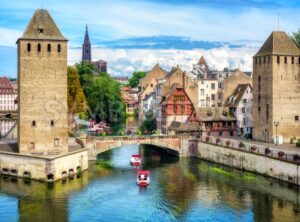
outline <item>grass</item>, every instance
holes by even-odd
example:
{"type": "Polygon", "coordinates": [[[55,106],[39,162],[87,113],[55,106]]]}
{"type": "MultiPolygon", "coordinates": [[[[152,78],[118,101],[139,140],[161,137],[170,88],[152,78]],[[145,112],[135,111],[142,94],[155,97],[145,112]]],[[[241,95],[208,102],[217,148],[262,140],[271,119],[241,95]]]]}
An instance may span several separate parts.
{"type": "Polygon", "coordinates": [[[199,164],[198,167],[199,170],[203,171],[212,172],[214,173],[223,175],[227,177],[233,178],[238,180],[242,180],[255,181],[257,178],[255,174],[247,172],[240,174],[233,171],[226,171],[225,169],[218,167],[212,167],[201,164],[199,164]]]}
{"type": "Polygon", "coordinates": [[[192,172],[185,171],[184,173],[184,177],[185,177],[191,181],[194,182],[198,181],[197,180],[196,176],[191,173],[192,172]]]}

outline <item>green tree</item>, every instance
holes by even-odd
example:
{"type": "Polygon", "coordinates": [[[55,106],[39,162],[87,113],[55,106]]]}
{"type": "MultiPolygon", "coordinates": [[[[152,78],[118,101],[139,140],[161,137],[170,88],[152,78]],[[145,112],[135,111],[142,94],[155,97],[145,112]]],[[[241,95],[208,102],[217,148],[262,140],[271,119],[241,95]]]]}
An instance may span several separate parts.
{"type": "Polygon", "coordinates": [[[300,28],[298,31],[293,33],[291,37],[299,48],[300,48],[300,28]]]}
{"type": "Polygon", "coordinates": [[[140,79],[145,77],[146,76],[146,72],[141,72],[142,71],[138,72],[134,72],[132,76],[129,80],[129,85],[133,88],[134,88],[138,86],[139,82],[140,79]]]}
{"type": "Polygon", "coordinates": [[[73,114],[77,113],[81,113],[86,114],[88,109],[87,101],[82,89],[79,77],[77,70],[73,67],[68,67],[67,71],[68,85],[68,109],[69,113],[73,113],[73,114]]]}
{"type": "Polygon", "coordinates": [[[93,70],[93,66],[85,63],[81,63],[76,65],[77,70],[79,70],[80,78],[84,93],[87,99],[90,109],[91,115],[96,118],[97,121],[104,120],[109,122],[118,121],[124,117],[125,113],[125,106],[122,100],[119,83],[114,80],[109,74],[102,72],[98,74],[93,70]]]}
{"type": "Polygon", "coordinates": [[[152,110],[148,110],[150,111],[145,112],[145,118],[142,123],[141,127],[141,131],[144,132],[144,131],[153,132],[155,129],[156,131],[156,120],[154,112],[152,110]]]}

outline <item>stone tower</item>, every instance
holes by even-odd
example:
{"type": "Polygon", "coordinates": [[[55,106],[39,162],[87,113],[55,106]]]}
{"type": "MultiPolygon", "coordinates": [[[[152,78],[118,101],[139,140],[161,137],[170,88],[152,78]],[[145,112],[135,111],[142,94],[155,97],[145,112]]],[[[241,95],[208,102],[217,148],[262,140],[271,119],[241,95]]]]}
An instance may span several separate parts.
{"type": "Polygon", "coordinates": [[[88,27],[86,24],[86,30],[84,40],[84,42],[82,46],[82,62],[91,62],[91,45],[88,32],[88,27]]]}
{"type": "Polygon", "coordinates": [[[67,108],[67,40],[61,33],[47,10],[42,9],[38,9],[34,14],[23,35],[17,42],[18,48],[18,92],[19,104],[18,137],[19,153],[35,153],[68,152],[68,131],[67,108]]]}
{"type": "Polygon", "coordinates": [[[275,31],[269,37],[253,59],[253,107],[254,129],[254,139],[271,142],[276,135],[276,128],[275,123],[280,124],[277,126],[278,134],[284,137],[284,142],[289,142],[290,138],[296,137],[300,137],[300,122],[299,118],[300,114],[300,77],[299,72],[300,54],[300,50],[289,36],[285,32],[275,31]]]}

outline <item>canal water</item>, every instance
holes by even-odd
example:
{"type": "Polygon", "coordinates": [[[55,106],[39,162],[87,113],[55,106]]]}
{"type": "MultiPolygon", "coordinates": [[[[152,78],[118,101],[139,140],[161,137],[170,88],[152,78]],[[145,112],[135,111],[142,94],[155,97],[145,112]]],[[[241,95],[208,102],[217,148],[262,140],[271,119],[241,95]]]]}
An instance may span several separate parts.
{"type": "Polygon", "coordinates": [[[98,161],[90,162],[90,170],[77,177],[51,184],[25,181],[21,179],[2,177],[0,181],[0,221],[31,221],[35,222],[62,221],[90,222],[97,221],[107,221],[111,222],[118,221],[194,221],[259,221],[263,222],[274,221],[300,221],[300,215],[299,194],[296,188],[280,182],[250,173],[239,171],[197,159],[179,158],[169,155],[163,150],[150,146],[129,145],[107,152],[98,157],[98,161]],[[139,152],[143,158],[142,169],[151,170],[151,184],[146,188],[141,188],[136,185],[136,170],[129,165],[130,155],[139,152]]]}

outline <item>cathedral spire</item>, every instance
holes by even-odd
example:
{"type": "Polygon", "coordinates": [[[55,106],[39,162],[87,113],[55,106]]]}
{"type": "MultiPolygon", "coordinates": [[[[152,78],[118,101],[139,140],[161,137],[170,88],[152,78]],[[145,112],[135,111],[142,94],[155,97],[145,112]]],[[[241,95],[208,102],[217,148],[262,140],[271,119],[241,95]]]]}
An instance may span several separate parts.
{"type": "Polygon", "coordinates": [[[82,48],[82,62],[91,62],[91,45],[88,32],[88,25],[86,25],[86,28],[84,40],[82,48]]]}

